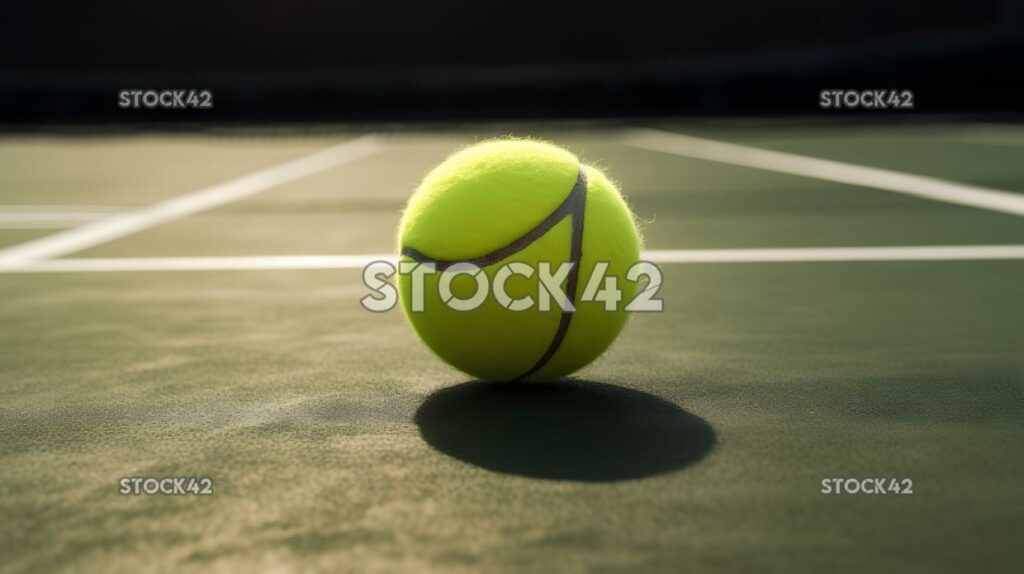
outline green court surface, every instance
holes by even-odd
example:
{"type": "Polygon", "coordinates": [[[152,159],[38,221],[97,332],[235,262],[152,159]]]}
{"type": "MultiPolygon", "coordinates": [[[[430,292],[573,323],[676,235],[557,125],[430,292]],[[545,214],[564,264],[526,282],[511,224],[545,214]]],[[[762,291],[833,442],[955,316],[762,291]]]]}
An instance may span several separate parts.
{"type": "Polygon", "coordinates": [[[36,229],[30,229],[12,228],[10,229],[0,229],[0,248],[16,245],[30,240],[39,238],[49,234],[50,232],[46,230],[36,229]]]}
{"type": "MultiPolygon", "coordinates": [[[[399,310],[370,314],[358,302],[367,292],[358,269],[305,269],[51,272],[3,267],[5,248],[66,229],[0,229],[0,566],[4,571],[717,572],[1019,572],[1024,565],[1024,415],[1024,255],[992,259],[941,255],[944,247],[1024,245],[1024,215],[871,188],[651,151],[624,144],[622,127],[542,125],[381,133],[375,152],[239,199],[61,255],[56,261],[81,260],[241,257],[390,254],[403,202],[427,169],[464,144],[506,133],[550,138],[602,166],[617,180],[643,222],[648,250],[712,250],[923,247],[936,248],[934,260],[663,263],[665,312],[636,315],[609,352],[570,380],[530,385],[476,383],[445,366],[422,345],[399,310]],[[210,477],[211,496],[121,495],[121,477],[210,477]],[[913,494],[822,494],[823,478],[911,479],[913,494]]],[[[15,206],[55,204],[138,209],[360,138],[358,133],[241,133],[107,137],[11,136],[0,138],[0,203],[15,206]]],[[[946,124],[880,127],[764,124],[654,126],[668,131],[988,188],[1012,199],[1024,189],[1024,132],[1009,126],[946,124]]]]}

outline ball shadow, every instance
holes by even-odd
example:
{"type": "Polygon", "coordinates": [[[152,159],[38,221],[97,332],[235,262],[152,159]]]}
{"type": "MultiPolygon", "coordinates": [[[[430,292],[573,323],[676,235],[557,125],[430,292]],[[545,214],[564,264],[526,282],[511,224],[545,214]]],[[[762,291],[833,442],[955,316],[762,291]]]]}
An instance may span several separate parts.
{"type": "Polygon", "coordinates": [[[426,399],[416,412],[415,421],[425,441],[439,451],[470,464],[498,472],[537,478],[599,482],[644,478],[680,469],[699,461],[712,450],[716,439],[713,429],[705,420],[653,395],[608,384],[577,380],[567,380],[550,383],[499,383],[472,381],[438,391],[426,399]]]}

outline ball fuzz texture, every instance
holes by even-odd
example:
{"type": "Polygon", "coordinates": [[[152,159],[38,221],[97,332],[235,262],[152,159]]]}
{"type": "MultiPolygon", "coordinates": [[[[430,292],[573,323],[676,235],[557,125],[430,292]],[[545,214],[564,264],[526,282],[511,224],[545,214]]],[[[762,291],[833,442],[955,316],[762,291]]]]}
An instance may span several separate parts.
{"type": "Polygon", "coordinates": [[[642,242],[633,215],[614,184],[594,167],[581,164],[575,154],[549,143],[530,140],[493,140],[459,150],[429,173],[409,200],[399,230],[400,261],[408,270],[416,263],[433,266],[438,272],[422,276],[422,310],[413,310],[413,274],[399,272],[398,289],[406,315],[421,338],[445,362],[474,377],[486,380],[548,380],[568,375],[593,361],[610,346],[627,321],[626,305],[636,293],[637,284],[626,279],[627,270],[638,260],[642,242]],[[554,271],[564,262],[575,262],[575,270],[561,282],[562,291],[573,300],[574,312],[564,311],[552,297],[548,310],[541,309],[543,296],[538,273],[543,261],[554,271]],[[441,297],[442,275],[451,272],[448,293],[459,299],[470,299],[479,291],[478,276],[452,273],[459,262],[472,262],[486,275],[489,292],[483,302],[471,310],[456,310],[441,297]],[[602,261],[607,264],[600,285],[606,288],[611,277],[622,296],[611,311],[603,300],[583,301],[584,291],[602,261]],[[499,299],[494,289],[496,275],[504,275],[505,305],[499,299]],[[535,272],[527,273],[522,265],[514,266],[520,273],[499,272],[510,263],[524,263],[535,272]],[[507,305],[509,300],[519,301],[512,309],[507,305]]]}

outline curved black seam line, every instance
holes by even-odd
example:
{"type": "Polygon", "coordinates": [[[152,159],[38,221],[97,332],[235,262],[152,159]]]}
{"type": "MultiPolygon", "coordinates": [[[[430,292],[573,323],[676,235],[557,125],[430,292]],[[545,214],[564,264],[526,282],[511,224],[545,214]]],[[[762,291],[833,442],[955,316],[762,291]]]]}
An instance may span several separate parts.
{"type": "MultiPolygon", "coordinates": [[[[565,292],[570,303],[575,307],[580,265],[582,258],[582,245],[586,198],[587,181],[584,169],[581,164],[575,185],[561,205],[534,228],[508,245],[485,255],[471,259],[459,260],[434,259],[411,247],[403,246],[400,253],[420,263],[433,263],[438,271],[442,271],[455,264],[468,262],[482,268],[501,261],[522,250],[538,239],[568,215],[572,217],[572,228],[569,260],[572,266],[566,280],[565,292]]],[[[521,380],[535,373],[545,366],[559,349],[567,333],[574,310],[563,309],[557,330],[546,351],[530,369],[511,380],[521,380]]]]}
{"type": "MultiPolygon", "coordinates": [[[[566,281],[566,294],[571,304],[575,309],[577,288],[582,255],[582,245],[587,183],[583,167],[581,165],[576,185],[570,194],[572,205],[570,211],[572,219],[572,232],[570,254],[570,262],[572,266],[566,281]]],[[[574,310],[563,310],[555,336],[544,354],[528,371],[512,380],[521,380],[535,373],[545,366],[559,349],[567,333],[574,310]]]]}

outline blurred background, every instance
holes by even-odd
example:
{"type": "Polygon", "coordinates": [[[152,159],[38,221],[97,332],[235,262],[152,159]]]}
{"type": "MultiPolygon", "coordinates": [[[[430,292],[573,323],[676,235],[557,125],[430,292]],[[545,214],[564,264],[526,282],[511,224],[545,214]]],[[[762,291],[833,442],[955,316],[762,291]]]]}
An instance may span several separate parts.
{"type": "Polygon", "coordinates": [[[1014,114],[1021,110],[1024,13],[1023,0],[862,0],[856,3],[794,0],[782,4],[737,0],[711,2],[640,0],[614,6],[529,0],[513,2],[275,2],[264,0],[157,4],[112,0],[100,6],[89,3],[13,3],[5,7],[0,26],[0,122],[10,125],[127,122],[286,122],[654,116],[819,115],[818,94],[821,89],[913,89],[917,113],[1014,114]],[[213,110],[124,110],[117,108],[116,91],[128,89],[189,88],[213,91],[213,110]]]}

